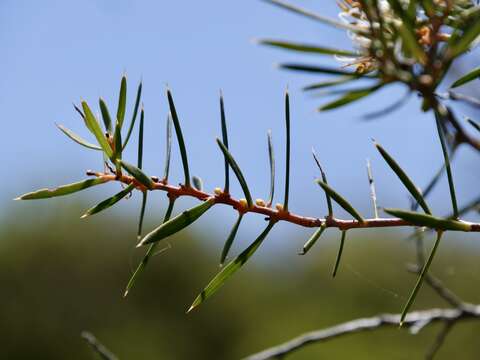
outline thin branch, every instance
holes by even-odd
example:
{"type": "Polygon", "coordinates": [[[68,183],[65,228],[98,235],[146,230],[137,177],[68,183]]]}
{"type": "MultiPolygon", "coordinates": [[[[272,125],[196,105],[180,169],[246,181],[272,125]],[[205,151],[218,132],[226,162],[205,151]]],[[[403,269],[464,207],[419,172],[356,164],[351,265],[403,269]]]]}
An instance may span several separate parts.
{"type": "MultiPolygon", "coordinates": [[[[189,187],[183,185],[175,186],[162,182],[156,177],[151,177],[153,184],[151,191],[158,190],[167,192],[170,197],[178,198],[184,196],[193,197],[203,201],[213,197],[216,204],[224,204],[232,207],[242,213],[257,213],[278,221],[284,221],[305,227],[320,227],[323,225],[328,228],[337,228],[341,230],[364,228],[409,227],[416,226],[415,224],[399,218],[388,218],[366,219],[362,222],[355,220],[345,220],[332,217],[320,218],[299,215],[294,213],[254,204],[247,208],[242,202],[225,193],[212,194],[189,187]]],[[[106,182],[119,181],[125,184],[133,183],[138,190],[142,191],[146,190],[145,186],[139,183],[131,176],[123,174],[120,176],[113,174],[87,171],[87,175],[94,176],[104,179],[106,182]]],[[[466,224],[470,225],[470,232],[480,232],[480,223],[475,223],[463,221],[466,224]]]]}
{"type": "MultiPolygon", "coordinates": [[[[317,343],[329,341],[342,336],[390,327],[397,328],[401,315],[399,314],[382,314],[373,317],[358,319],[340,324],[332,327],[307,333],[282,344],[245,358],[245,360],[259,360],[276,359],[284,357],[305,346],[317,343]]],[[[480,317],[480,305],[476,305],[471,309],[467,310],[455,309],[434,309],[412,312],[407,315],[404,321],[404,326],[411,327],[419,323],[424,326],[439,322],[455,323],[461,320],[471,319],[480,317]]]]}
{"type": "Polygon", "coordinates": [[[426,360],[433,360],[436,354],[444,343],[446,338],[450,332],[453,328],[455,322],[451,321],[446,321],[448,322],[445,322],[444,326],[438,334],[435,340],[425,357],[426,360]]]}
{"type": "Polygon", "coordinates": [[[88,343],[95,353],[99,355],[102,359],[107,360],[117,360],[119,359],[102,344],[98,341],[94,335],[89,332],[85,331],[81,332],[81,337],[88,343]]]}
{"type": "Polygon", "coordinates": [[[367,160],[367,173],[370,189],[370,193],[374,210],[374,214],[375,218],[379,218],[378,212],[377,199],[375,185],[373,176],[371,168],[371,164],[368,158],[367,160]]]}

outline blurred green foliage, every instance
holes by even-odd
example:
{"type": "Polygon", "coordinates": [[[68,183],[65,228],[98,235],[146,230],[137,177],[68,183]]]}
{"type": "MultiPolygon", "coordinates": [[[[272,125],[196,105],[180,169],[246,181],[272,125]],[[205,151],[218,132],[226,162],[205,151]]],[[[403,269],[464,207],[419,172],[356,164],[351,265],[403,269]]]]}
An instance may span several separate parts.
{"type": "MultiPolygon", "coordinates": [[[[294,337],[304,332],[383,312],[399,312],[416,278],[405,271],[405,263],[413,260],[412,244],[391,233],[352,231],[346,242],[343,265],[334,281],[330,275],[339,239],[338,232],[327,230],[326,235],[304,258],[292,253],[256,257],[207,304],[186,316],[185,311],[195,296],[218,270],[219,247],[203,234],[194,234],[183,231],[171,242],[172,248],[154,257],[149,269],[126,299],[121,296],[132,270],[144,252],[136,250],[135,217],[127,217],[114,211],[86,220],[77,219],[82,212],[78,206],[67,207],[64,201],[39,203],[4,216],[0,225],[0,319],[1,359],[98,359],[80,337],[81,330],[89,330],[121,359],[237,359],[294,337]]],[[[350,336],[306,348],[292,355],[289,359],[420,359],[433,341],[439,326],[426,328],[419,336],[411,336],[406,329],[391,329],[350,336]]],[[[476,287],[480,275],[479,250],[466,240],[455,239],[449,234],[440,248],[432,270],[467,301],[480,302],[480,295],[476,287]]],[[[476,332],[480,331],[480,323],[459,323],[440,351],[438,359],[477,359],[479,354],[476,332]]],[[[446,306],[426,285],[420,293],[414,308],[446,306]]],[[[292,234],[290,241],[300,250],[305,239],[292,234]]],[[[274,232],[268,241],[277,241],[282,234],[274,232]]],[[[269,250],[268,246],[263,246],[258,255],[269,250]]],[[[238,239],[243,243],[252,239],[238,239]]]]}

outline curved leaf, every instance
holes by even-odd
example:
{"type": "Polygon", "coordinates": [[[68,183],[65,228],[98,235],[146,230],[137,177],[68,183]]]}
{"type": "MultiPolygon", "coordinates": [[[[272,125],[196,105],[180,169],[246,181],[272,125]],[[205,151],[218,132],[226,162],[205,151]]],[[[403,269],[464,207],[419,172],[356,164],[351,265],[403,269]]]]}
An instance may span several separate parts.
{"type": "Polygon", "coordinates": [[[352,205],[326,183],[319,179],[315,180],[322,188],[325,192],[327,194],[338,204],[346,211],[350,214],[356,219],[360,222],[364,222],[363,218],[352,205]]]}
{"type": "Polygon", "coordinates": [[[451,88],[455,88],[461,86],[474,80],[480,77],[480,67],[473,70],[456,80],[451,86],[451,88]]]}
{"type": "Polygon", "coordinates": [[[438,230],[445,230],[464,231],[466,232],[471,231],[471,225],[468,223],[456,220],[451,219],[447,219],[435,217],[431,215],[420,213],[408,211],[400,209],[395,209],[387,208],[383,210],[389,214],[404,220],[412,224],[417,226],[426,227],[438,230]]]}
{"type": "Polygon", "coordinates": [[[324,224],[316,230],[303,246],[302,252],[299,253],[299,255],[304,255],[310,250],[320,237],[325,230],[326,229],[326,225],[324,224]]]}
{"type": "Polygon", "coordinates": [[[343,230],[341,235],[341,239],[339,248],[334,266],[332,273],[332,277],[335,277],[337,273],[341,259],[343,252],[344,245],[346,236],[346,230],[343,230]]]}
{"type": "Polygon", "coordinates": [[[98,143],[101,147],[107,156],[110,158],[112,157],[113,153],[112,149],[105,136],[98,122],[87,103],[84,101],[81,102],[85,117],[85,121],[88,127],[92,133],[96,138],[98,143]]]}
{"type": "Polygon", "coordinates": [[[65,135],[75,142],[87,148],[97,150],[102,150],[102,148],[96,145],[90,143],[85,140],[76,134],[72,131],[60,124],[55,124],[65,135]]]}

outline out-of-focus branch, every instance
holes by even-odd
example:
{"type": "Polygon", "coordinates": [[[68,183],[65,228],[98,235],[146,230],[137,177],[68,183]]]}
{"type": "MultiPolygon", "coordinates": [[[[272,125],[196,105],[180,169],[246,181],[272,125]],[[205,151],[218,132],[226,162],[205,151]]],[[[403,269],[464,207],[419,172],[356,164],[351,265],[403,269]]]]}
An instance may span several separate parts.
{"type": "Polygon", "coordinates": [[[103,360],[117,360],[119,359],[102,344],[98,341],[94,335],[89,332],[85,331],[81,332],[81,337],[88,343],[95,353],[99,355],[103,360]]]}
{"type": "MultiPolygon", "coordinates": [[[[332,340],[342,336],[390,327],[398,327],[401,315],[399,314],[383,314],[372,317],[358,319],[340,324],[332,327],[307,333],[300,336],[280,345],[271,348],[245,358],[245,360],[258,360],[277,359],[282,358],[308,345],[332,340]]],[[[480,305],[469,306],[468,309],[433,309],[408,313],[404,322],[405,327],[412,328],[420,324],[420,329],[431,324],[440,322],[452,325],[459,321],[480,318],[480,305]]]]}

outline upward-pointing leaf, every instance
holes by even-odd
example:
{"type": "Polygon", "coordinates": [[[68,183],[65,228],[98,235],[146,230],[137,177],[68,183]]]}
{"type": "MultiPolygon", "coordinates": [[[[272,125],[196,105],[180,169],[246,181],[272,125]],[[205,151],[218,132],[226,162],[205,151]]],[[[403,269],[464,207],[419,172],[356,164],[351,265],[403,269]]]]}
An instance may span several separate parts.
{"type": "Polygon", "coordinates": [[[474,80],[480,77],[480,67],[471,71],[460,78],[454,82],[451,86],[451,88],[455,88],[461,86],[474,80]]]}
{"type": "Polygon", "coordinates": [[[185,180],[185,186],[190,188],[190,176],[186,148],[180,123],[175,106],[174,102],[173,97],[169,89],[167,89],[167,97],[172,118],[180,150],[182,161],[184,172],[185,180]]]}
{"type": "Polygon", "coordinates": [[[290,172],[290,144],[291,140],[290,127],[291,129],[290,122],[290,108],[289,95],[287,91],[285,94],[285,113],[286,135],[286,164],[285,183],[285,187],[284,200],[283,209],[288,212],[289,194],[290,172]]]}
{"type": "Polygon", "coordinates": [[[316,181],[322,188],[325,192],[329,196],[346,211],[351,214],[354,218],[363,223],[364,221],[363,217],[358,213],[358,212],[350,203],[334,190],[327,184],[318,178],[316,181]]]}
{"type": "Polygon", "coordinates": [[[110,158],[112,157],[113,153],[112,149],[105,136],[97,120],[93,114],[90,108],[86,102],[82,100],[82,106],[84,113],[87,126],[96,138],[99,144],[107,156],[110,158]]]}
{"type": "MultiPolygon", "coordinates": [[[[225,112],[223,95],[221,93],[220,98],[220,105],[221,119],[222,139],[223,143],[228,150],[229,145],[228,142],[228,133],[227,129],[225,112]]],[[[224,192],[228,194],[229,192],[229,166],[227,158],[225,156],[224,163],[225,177],[225,181],[224,192]]]]}
{"type": "Polygon", "coordinates": [[[96,178],[92,179],[89,179],[82,181],[65,185],[52,189],[42,189],[22,195],[14,200],[25,200],[42,199],[55,197],[60,196],[68,195],[85,189],[97,185],[102,184],[108,181],[107,179],[103,178],[96,178]]]}
{"type": "Polygon", "coordinates": [[[56,124],[57,127],[68,137],[72,140],[81,145],[87,148],[97,150],[102,150],[102,148],[96,145],[90,143],[85,140],[76,134],[72,131],[60,124],[56,124]]]}
{"type": "Polygon", "coordinates": [[[167,237],[172,235],[183,229],[195,221],[209,209],[215,204],[214,198],[210,198],[200,204],[194,207],[185,211],[168,221],[162,224],[144,237],[137,246],[138,247],[148,244],[157,242],[166,238],[167,237]]]}
{"type": "Polygon", "coordinates": [[[223,143],[217,137],[216,141],[235,174],[241,186],[245,196],[248,206],[251,207],[253,203],[252,197],[245,179],[237,163],[229,151],[223,143]]]}
{"type": "Polygon", "coordinates": [[[135,123],[140,103],[142,90],[142,82],[140,82],[138,87],[137,92],[134,109],[132,117],[126,138],[122,146],[123,150],[127,145],[133,130],[135,123]]]}
{"type": "Polygon", "coordinates": [[[271,205],[273,201],[275,189],[275,164],[274,151],[272,141],[272,135],[271,131],[268,131],[267,135],[268,143],[269,165],[270,163],[270,192],[269,199],[267,203],[267,206],[271,206],[271,205]]]}
{"type": "Polygon", "coordinates": [[[125,75],[123,75],[121,81],[118,104],[117,113],[117,120],[119,124],[119,127],[122,128],[125,116],[126,108],[127,85],[127,80],[125,75]]]}
{"type": "Polygon", "coordinates": [[[99,100],[99,104],[102,116],[103,121],[105,126],[106,131],[110,134],[112,134],[112,121],[109,113],[108,108],[105,102],[101,97],[99,100]]]}
{"type": "Polygon", "coordinates": [[[374,144],[382,156],[390,167],[395,173],[413,197],[427,214],[432,214],[420,191],[406,173],[392,157],[388,153],[380,144],[374,142],[374,144]]]}
{"type": "Polygon", "coordinates": [[[171,154],[172,132],[171,125],[172,121],[170,116],[171,115],[167,116],[166,129],[166,150],[165,161],[164,174],[163,181],[168,182],[169,173],[170,165],[171,154]]]}
{"type": "Polygon", "coordinates": [[[189,312],[202,303],[218,291],[218,290],[226,281],[230,277],[244,265],[257,250],[273,227],[274,222],[270,222],[265,229],[254,242],[232,261],[225,266],[210,282],[200,294],[196,298],[187,312],[189,312]]]}

